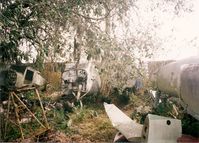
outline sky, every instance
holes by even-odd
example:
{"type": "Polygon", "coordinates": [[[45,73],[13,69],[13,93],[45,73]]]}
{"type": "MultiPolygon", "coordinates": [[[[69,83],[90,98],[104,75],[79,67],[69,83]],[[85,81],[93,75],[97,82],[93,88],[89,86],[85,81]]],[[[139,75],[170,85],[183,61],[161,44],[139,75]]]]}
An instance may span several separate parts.
{"type": "Polygon", "coordinates": [[[160,47],[164,49],[164,51],[159,51],[155,54],[158,54],[152,59],[155,60],[180,59],[192,56],[199,56],[199,27],[198,29],[199,23],[199,0],[187,1],[187,5],[192,7],[192,12],[188,12],[180,11],[178,16],[172,12],[173,8],[172,2],[170,5],[166,5],[165,4],[166,8],[161,5],[159,7],[152,11],[149,8],[151,5],[150,1],[148,4],[145,0],[140,0],[139,3],[141,5],[142,9],[141,8],[142,14],[142,23],[143,25],[147,23],[157,23],[157,27],[153,29],[157,37],[161,39],[161,43],[160,47]]]}
{"type": "MultiPolygon", "coordinates": [[[[138,0],[135,5],[130,11],[129,15],[126,17],[129,22],[129,28],[130,26],[129,34],[130,38],[133,34],[137,35],[136,31],[148,31],[152,35],[154,44],[157,49],[154,53],[153,57],[149,59],[144,57],[144,60],[160,60],[181,59],[186,58],[192,56],[199,56],[199,27],[198,29],[199,23],[199,0],[185,0],[185,8],[191,8],[191,12],[183,11],[185,10],[180,9],[178,14],[175,13],[175,7],[176,5],[175,0],[170,1],[168,0],[153,0],[145,1],[147,0],[138,0]]],[[[124,27],[124,25],[118,25],[116,29],[117,34],[120,38],[124,37],[122,30],[124,27]]]]}

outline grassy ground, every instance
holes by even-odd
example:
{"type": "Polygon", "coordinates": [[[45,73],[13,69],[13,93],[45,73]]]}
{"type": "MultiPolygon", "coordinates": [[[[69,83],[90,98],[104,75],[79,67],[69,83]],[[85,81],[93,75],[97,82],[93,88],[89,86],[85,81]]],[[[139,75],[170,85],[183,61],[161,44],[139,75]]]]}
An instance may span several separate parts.
{"type": "MultiPolygon", "coordinates": [[[[59,139],[56,140],[60,141],[67,141],[84,142],[112,142],[117,131],[118,130],[114,129],[108,117],[105,112],[105,110],[102,104],[104,103],[99,103],[97,104],[86,104],[82,109],[78,108],[75,109],[74,112],[70,113],[67,114],[67,128],[63,127],[64,128],[59,128],[55,129],[62,132],[62,135],[61,140],[60,139],[60,134],[55,134],[53,135],[57,137],[52,138],[54,139],[58,137],[59,139]]],[[[126,105],[119,108],[126,113],[129,117],[133,117],[135,120],[139,121],[140,115],[136,119],[136,108],[140,106],[141,105],[146,106],[150,103],[144,102],[147,101],[147,97],[143,96],[132,96],[131,101],[126,105]]]]}
{"type": "MultiPolygon", "coordinates": [[[[56,125],[60,124],[59,128],[54,128],[56,124],[52,125],[51,123],[52,127],[52,131],[47,133],[43,139],[41,135],[40,137],[40,141],[51,141],[66,142],[70,141],[81,142],[112,142],[117,131],[113,128],[111,123],[108,118],[102,106],[99,107],[93,106],[85,107],[81,108],[83,109],[78,108],[73,112],[68,114],[66,120],[62,120],[62,122],[58,123],[57,121],[56,125]],[[63,123],[64,121],[68,122],[64,125],[63,123]]],[[[53,119],[56,120],[60,120],[58,119],[53,119]]]]}
{"type": "MultiPolygon", "coordinates": [[[[28,140],[25,140],[27,143],[29,140],[34,141],[45,142],[49,141],[56,142],[68,142],[72,141],[79,142],[112,142],[117,131],[118,130],[114,129],[108,117],[105,112],[103,105],[104,100],[110,101],[106,98],[102,97],[99,99],[95,97],[87,97],[86,102],[83,102],[84,104],[83,108],[77,107],[71,112],[65,111],[64,107],[55,105],[53,103],[57,103],[61,104],[66,101],[63,99],[57,99],[52,102],[52,99],[45,94],[40,94],[43,98],[43,102],[46,107],[49,103],[53,104],[54,108],[48,108],[51,110],[46,110],[46,115],[50,126],[50,130],[35,137],[28,137],[28,140]]],[[[138,96],[132,95],[128,104],[123,104],[122,106],[116,105],[129,116],[132,117],[132,115],[135,117],[132,113],[135,113],[137,107],[141,105],[145,106],[147,103],[142,102],[147,99],[146,96],[138,96]]],[[[20,137],[19,130],[17,126],[13,126],[13,130],[7,133],[8,137],[6,141],[22,141],[15,139],[20,137]],[[10,135],[12,135],[13,139],[10,138],[10,135]],[[16,133],[11,132],[14,130],[16,133]]],[[[41,109],[36,100],[33,108],[31,105],[30,108],[35,114],[38,118],[42,118],[41,109]]],[[[28,127],[33,128],[33,124],[26,123],[28,127]]],[[[28,135],[30,129],[25,127],[24,128],[28,135]]],[[[27,92],[27,96],[32,98],[31,94],[27,92]]],[[[39,127],[37,123],[35,128],[39,127]]],[[[28,99],[32,101],[34,99],[28,99]]]]}
{"type": "Polygon", "coordinates": [[[92,109],[86,108],[88,109],[85,109],[77,111],[76,112],[75,114],[71,115],[71,119],[72,123],[70,127],[73,133],[71,134],[75,133],[74,136],[77,133],[79,137],[92,142],[103,142],[107,141],[109,142],[113,141],[114,135],[115,135],[117,131],[113,128],[110,122],[103,109],[98,109],[97,111],[92,109]]]}

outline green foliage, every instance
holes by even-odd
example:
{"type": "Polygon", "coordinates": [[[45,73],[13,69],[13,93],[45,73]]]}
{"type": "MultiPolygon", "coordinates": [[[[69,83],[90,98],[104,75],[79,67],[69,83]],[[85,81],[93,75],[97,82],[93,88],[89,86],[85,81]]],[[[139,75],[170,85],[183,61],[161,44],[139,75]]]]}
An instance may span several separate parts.
{"type": "Polygon", "coordinates": [[[123,105],[127,105],[128,104],[130,99],[129,96],[130,95],[125,94],[121,94],[120,96],[119,94],[118,100],[119,98],[119,103],[123,105]]]}
{"type": "Polygon", "coordinates": [[[34,91],[28,91],[24,93],[23,93],[26,98],[30,100],[35,98],[35,96],[36,96],[34,91]]]}
{"type": "Polygon", "coordinates": [[[110,98],[113,103],[118,105],[119,106],[124,106],[128,104],[130,100],[130,95],[131,97],[132,93],[126,92],[125,88],[123,91],[123,89],[121,90],[117,88],[113,88],[112,92],[110,94],[110,98]]]}
{"type": "Polygon", "coordinates": [[[24,57],[23,53],[18,49],[19,43],[21,39],[26,38],[31,39],[35,37],[35,30],[33,27],[34,22],[32,20],[31,22],[32,15],[34,15],[32,11],[30,13],[24,10],[27,8],[28,4],[22,1],[16,1],[13,3],[9,1],[10,2],[4,3],[3,2],[3,7],[2,12],[0,16],[2,32],[1,42],[0,45],[1,57],[1,61],[6,62],[4,61],[9,61],[11,62],[21,60],[22,57],[24,57]]]}
{"type": "Polygon", "coordinates": [[[72,113],[69,115],[70,119],[73,123],[73,124],[80,123],[87,119],[97,116],[97,111],[100,110],[95,107],[95,110],[94,110],[90,108],[84,107],[81,109],[77,109],[73,112],[75,113],[72,113]]]}
{"type": "Polygon", "coordinates": [[[186,134],[191,135],[195,137],[199,137],[199,131],[198,133],[199,129],[199,121],[191,116],[187,114],[184,114],[183,118],[181,119],[182,123],[182,130],[183,134],[186,134]]]}
{"type": "Polygon", "coordinates": [[[6,135],[4,139],[4,141],[13,141],[20,137],[21,136],[19,128],[11,123],[8,123],[7,128],[8,129],[6,133],[6,135]]]}
{"type": "Polygon", "coordinates": [[[76,117],[72,120],[75,122],[82,122],[85,117],[87,111],[85,110],[80,110],[80,111],[76,113],[76,117]]]}
{"type": "Polygon", "coordinates": [[[184,110],[180,105],[176,106],[174,102],[172,102],[168,99],[164,97],[165,98],[161,99],[162,101],[163,102],[159,103],[157,107],[153,109],[152,114],[160,115],[161,116],[169,117],[173,118],[174,117],[181,120],[182,122],[182,133],[185,134],[190,135],[195,137],[199,137],[199,131],[198,133],[199,127],[199,121],[190,115],[186,113],[183,111],[181,110],[184,110]],[[178,113],[176,116],[173,111],[174,111],[173,106],[174,106],[178,107],[176,108],[178,113]]]}
{"type": "Polygon", "coordinates": [[[48,47],[44,47],[45,45],[48,46],[52,44],[53,42],[59,44],[59,39],[60,35],[58,29],[67,25],[66,21],[68,18],[70,12],[73,8],[83,4],[83,1],[77,0],[71,0],[66,2],[62,1],[47,0],[17,0],[13,1],[9,0],[2,3],[0,18],[0,27],[1,31],[0,46],[0,53],[1,53],[0,57],[2,62],[15,62],[20,61],[23,59],[27,59],[26,55],[19,50],[20,44],[24,42],[28,42],[32,45],[37,47],[38,51],[47,51],[48,47]],[[46,36],[42,35],[44,32],[46,36]],[[55,29],[56,33],[53,32],[55,29]]]}
{"type": "Polygon", "coordinates": [[[44,69],[44,57],[40,55],[37,55],[36,62],[35,60],[34,68],[38,69],[39,71],[43,71],[44,69]]]}
{"type": "Polygon", "coordinates": [[[67,131],[68,125],[68,121],[69,119],[66,112],[65,113],[64,109],[59,109],[61,110],[55,109],[50,111],[49,111],[47,115],[49,122],[50,125],[53,129],[58,130],[65,132],[67,131]]]}
{"type": "Polygon", "coordinates": [[[172,104],[168,103],[161,103],[163,102],[159,103],[158,107],[156,108],[154,112],[158,115],[169,117],[171,116],[170,112],[171,113],[173,109],[172,106],[172,104]]]}

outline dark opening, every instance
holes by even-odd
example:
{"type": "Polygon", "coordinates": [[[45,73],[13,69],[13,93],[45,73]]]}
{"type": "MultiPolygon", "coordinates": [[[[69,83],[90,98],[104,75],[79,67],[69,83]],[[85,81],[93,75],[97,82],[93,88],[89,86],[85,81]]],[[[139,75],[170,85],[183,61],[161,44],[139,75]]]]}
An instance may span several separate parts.
{"type": "Polygon", "coordinates": [[[70,82],[68,80],[64,80],[64,84],[68,84],[70,82]]]}
{"type": "Polygon", "coordinates": [[[171,123],[171,121],[169,120],[167,120],[167,125],[170,125],[171,123]]]}
{"type": "Polygon", "coordinates": [[[145,133],[147,131],[147,127],[145,127],[144,129],[145,133]]]}
{"type": "Polygon", "coordinates": [[[29,70],[28,69],[25,76],[25,80],[24,83],[27,84],[31,83],[33,79],[34,72],[29,70]]]}

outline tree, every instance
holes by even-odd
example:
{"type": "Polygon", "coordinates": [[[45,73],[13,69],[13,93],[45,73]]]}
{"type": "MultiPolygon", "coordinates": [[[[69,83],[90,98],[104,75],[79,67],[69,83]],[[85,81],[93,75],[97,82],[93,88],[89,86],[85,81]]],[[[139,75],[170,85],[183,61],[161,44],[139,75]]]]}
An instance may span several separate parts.
{"type": "MultiPolygon", "coordinates": [[[[152,56],[154,50],[160,47],[156,36],[155,29],[159,23],[155,21],[154,23],[147,23],[143,26],[139,19],[141,10],[139,8],[141,0],[126,1],[122,0],[112,1],[114,0],[42,0],[9,0],[1,2],[0,27],[1,27],[0,50],[0,56],[1,62],[15,63],[27,58],[31,55],[21,52],[23,51],[19,49],[24,42],[26,47],[34,47],[37,51],[37,57],[36,61],[43,62],[50,57],[50,62],[55,62],[58,56],[62,57],[63,61],[67,61],[68,59],[64,60],[67,54],[72,53],[72,61],[79,61],[83,54],[86,53],[88,59],[99,60],[98,66],[105,79],[104,83],[111,86],[115,86],[111,83],[118,83],[116,86],[122,87],[125,83],[126,79],[135,77],[141,74],[138,68],[138,64],[141,63],[140,57],[148,57],[152,56]],[[138,19],[137,25],[132,25],[134,19],[138,19]],[[118,28],[122,34],[120,37],[118,34],[118,28]]],[[[186,0],[166,1],[157,1],[151,0],[152,6],[150,6],[151,10],[159,8],[163,11],[168,10],[168,8],[179,14],[180,10],[190,11],[190,8],[186,4],[186,0]]]]}
{"type": "Polygon", "coordinates": [[[61,42],[60,39],[61,35],[60,31],[61,31],[67,27],[67,22],[66,22],[70,15],[72,9],[79,6],[81,2],[80,0],[73,0],[65,2],[64,0],[57,1],[51,0],[9,0],[7,1],[2,1],[1,4],[0,27],[1,25],[1,37],[0,41],[1,41],[0,47],[1,59],[2,62],[15,62],[19,61],[23,58],[25,58],[25,54],[20,51],[19,48],[21,42],[28,42],[32,45],[37,48],[38,53],[42,56],[44,54],[48,54],[48,47],[52,45],[57,48],[61,42]]]}

